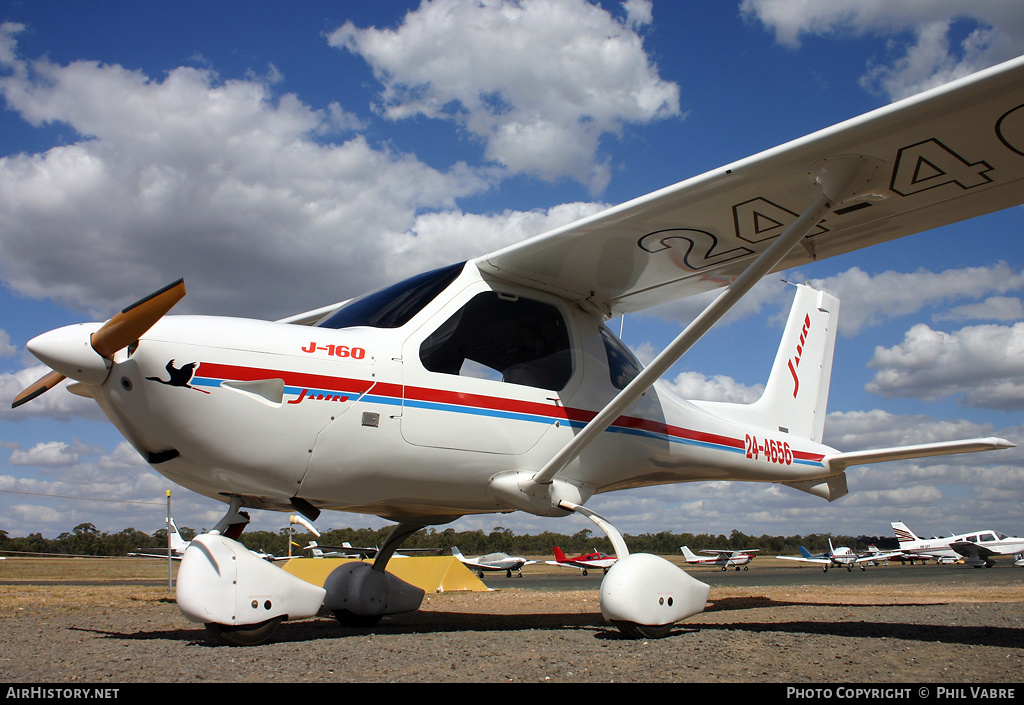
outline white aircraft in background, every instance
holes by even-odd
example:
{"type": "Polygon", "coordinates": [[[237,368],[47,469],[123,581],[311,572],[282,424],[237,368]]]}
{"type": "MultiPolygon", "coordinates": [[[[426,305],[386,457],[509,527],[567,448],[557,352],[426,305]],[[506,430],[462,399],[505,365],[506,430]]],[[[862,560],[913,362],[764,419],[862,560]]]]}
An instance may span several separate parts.
{"type": "Polygon", "coordinates": [[[178,484],[229,505],[214,531],[195,538],[181,561],[176,602],[185,616],[229,644],[267,642],[283,620],[310,617],[326,606],[343,622],[361,623],[420,608],[424,592],[385,572],[390,557],[412,532],[466,515],[523,511],[546,518],[581,513],[606,532],[617,558],[601,584],[601,613],[631,638],[657,638],[669,634],[674,623],[705,609],[709,587],[662,557],[629,551],[619,530],[584,505],[594,494],[663,484],[710,480],[776,483],[832,501],[848,493],[845,471],[852,465],[1013,447],[1003,439],[985,438],[844,453],[822,442],[839,304],[834,296],[800,285],[762,397],[752,404],[681,400],[658,380],[765,275],[1024,203],[1024,61],[1023,56],[480,257],[419,275],[367,295],[275,321],[167,314],[186,292],[180,280],[101,322],[63,327],[32,339],[27,348],[53,370],[18,395],[11,406],[25,404],[70,377],[70,390],[95,400],[126,439],[157,471],[178,484]],[[323,509],[375,514],[397,524],[372,564],[344,564],[320,587],[255,557],[224,532],[245,507],[299,513],[314,521],[323,509]],[[606,326],[610,318],[725,287],[646,368],[606,326]],[[353,579],[360,569],[375,571],[371,579],[353,579]]]}
{"type": "MultiPolygon", "coordinates": [[[[362,559],[375,558],[381,550],[379,547],[353,547],[350,542],[345,541],[340,546],[318,545],[316,541],[312,541],[302,550],[310,550],[314,558],[347,558],[362,559]]],[[[423,553],[437,553],[440,549],[432,548],[406,548],[400,553],[395,553],[391,558],[401,558],[408,557],[408,553],[416,552],[423,553]]]]}
{"type": "Polygon", "coordinates": [[[888,560],[890,557],[899,555],[899,551],[880,553],[859,554],[847,547],[833,547],[831,539],[829,539],[829,552],[813,555],[803,546],[799,546],[801,556],[775,556],[780,559],[811,563],[820,565],[826,573],[830,566],[839,566],[846,567],[848,571],[852,571],[853,566],[857,566],[864,570],[869,562],[888,560]]]}
{"type": "Polygon", "coordinates": [[[506,571],[506,578],[511,578],[513,570],[517,572],[519,577],[522,577],[522,567],[538,562],[515,556],[510,556],[502,551],[483,555],[476,558],[465,558],[457,547],[453,546],[451,550],[454,557],[471,569],[476,571],[478,576],[482,578],[485,571],[506,571]]]}
{"type": "Polygon", "coordinates": [[[181,560],[185,551],[191,542],[183,540],[172,518],[168,520],[169,528],[168,540],[169,546],[165,547],[155,547],[139,548],[134,552],[127,553],[131,557],[162,558],[167,559],[169,550],[171,555],[171,560],[181,560]]]}
{"type": "MultiPolygon", "coordinates": [[[[183,540],[176,526],[173,519],[169,519],[169,547],[156,547],[140,548],[126,555],[133,557],[158,558],[167,559],[169,549],[172,560],[182,560],[186,550],[192,542],[183,540]]],[[[290,556],[276,556],[260,550],[248,550],[252,553],[264,560],[273,562],[289,560],[290,556]]],[[[302,517],[290,516],[291,524],[299,523],[316,532],[302,517]]]]}
{"type": "Polygon", "coordinates": [[[707,558],[696,555],[686,546],[682,546],[681,551],[687,564],[704,565],[712,564],[722,566],[723,572],[732,566],[738,571],[742,565],[743,570],[749,570],[749,563],[753,560],[754,554],[760,549],[730,550],[718,550],[710,549],[702,550],[701,553],[712,554],[707,558]]]}
{"type": "Polygon", "coordinates": [[[928,555],[924,555],[908,554],[901,551],[894,555],[886,553],[887,557],[883,559],[880,557],[883,552],[874,545],[869,545],[867,551],[867,555],[874,556],[879,556],[876,560],[880,565],[883,562],[899,562],[904,565],[908,561],[913,565],[920,561],[923,565],[928,560],[935,560],[938,562],[956,562],[953,560],[941,559],[928,555]]]}
{"type": "Polygon", "coordinates": [[[367,549],[363,551],[353,548],[349,542],[345,542],[340,546],[320,546],[316,541],[312,541],[302,550],[309,550],[313,558],[345,558],[360,559],[368,557],[366,552],[371,551],[375,554],[378,549],[367,549]]]}
{"type": "Polygon", "coordinates": [[[544,561],[548,564],[563,567],[573,567],[581,570],[582,575],[587,576],[590,569],[598,568],[607,573],[612,566],[616,563],[617,557],[596,550],[592,552],[573,557],[567,557],[557,545],[553,550],[555,561],[544,561]]]}
{"type": "Polygon", "coordinates": [[[997,531],[985,530],[928,539],[919,538],[903,522],[892,522],[891,525],[895,531],[900,544],[901,551],[908,554],[933,557],[944,562],[955,562],[963,559],[965,564],[977,568],[994,566],[993,556],[1024,554],[1024,538],[1008,536],[997,531]]]}

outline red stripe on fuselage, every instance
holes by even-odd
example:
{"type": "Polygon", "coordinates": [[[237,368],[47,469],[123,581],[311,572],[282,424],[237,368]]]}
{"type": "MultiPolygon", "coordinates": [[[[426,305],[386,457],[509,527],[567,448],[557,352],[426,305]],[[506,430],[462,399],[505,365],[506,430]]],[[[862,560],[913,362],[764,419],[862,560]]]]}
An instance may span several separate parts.
{"type": "MultiPolygon", "coordinates": [[[[598,413],[588,410],[569,408],[553,403],[549,404],[461,392],[380,382],[355,378],[345,378],[314,374],[202,362],[196,374],[205,377],[242,381],[282,378],[287,386],[293,386],[363,393],[373,390],[374,395],[432,403],[524,414],[581,423],[588,423],[598,413]]],[[[637,430],[682,439],[744,450],[744,440],[674,426],[658,421],[621,415],[612,425],[617,428],[637,430]]],[[[822,460],[823,455],[794,450],[794,458],[817,462],[822,460]]]]}

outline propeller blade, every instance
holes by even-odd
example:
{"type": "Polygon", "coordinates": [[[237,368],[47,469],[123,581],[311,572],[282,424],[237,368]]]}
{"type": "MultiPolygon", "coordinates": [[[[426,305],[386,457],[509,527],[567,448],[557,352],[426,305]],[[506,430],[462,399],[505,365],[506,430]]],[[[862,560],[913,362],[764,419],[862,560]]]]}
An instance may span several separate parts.
{"type": "MultiPolygon", "coordinates": [[[[184,280],[180,279],[118,312],[90,336],[89,341],[93,349],[100,357],[110,360],[116,352],[130,345],[139,339],[185,295],[184,280]]],[[[65,352],[77,349],[72,335],[70,339],[61,337],[70,326],[38,337],[33,341],[39,341],[39,349],[33,350],[38,356],[47,357],[41,352],[45,344],[53,361],[65,360],[65,352]]],[[[53,370],[18,394],[12,404],[13,409],[36,398],[67,378],[64,373],[53,370]]],[[[89,370],[102,374],[103,368],[76,354],[70,357],[79,365],[78,373],[89,370]]],[[[102,362],[97,358],[91,358],[96,363],[102,362]]],[[[81,381],[86,377],[75,377],[81,381]]],[[[74,365],[69,365],[67,371],[74,365]]]]}
{"type": "Polygon", "coordinates": [[[186,294],[183,279],[178,280],[117,313],[92,335],[91,340],[92,347],[101,356],[109,359],[116,352],[135,342],[175,305],[186,294]]]}
{"type": "Polygon", "coordinates": [[[55,371],[51,371],[18,394],[14,400],[11,409],[15,408],[36,398],[58,384],[66,378],[63,374],[55,371]]]}

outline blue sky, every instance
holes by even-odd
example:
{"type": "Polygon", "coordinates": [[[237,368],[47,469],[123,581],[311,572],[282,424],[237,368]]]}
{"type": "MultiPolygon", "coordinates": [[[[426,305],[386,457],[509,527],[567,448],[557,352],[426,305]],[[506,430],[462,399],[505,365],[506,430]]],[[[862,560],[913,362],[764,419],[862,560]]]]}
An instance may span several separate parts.
{"type": "MultiPolygon", "coordinates": [[[[62,324],[103,319],[137,298],[183,275],[190,293],[175,311],[277,318],[343,299],[428,268],[475,256],[1024,53],[1024,17],[1007,3],[756,0],[737,2],[455,1],[366,3],[305,1],[301,3],[230,3],[0,2],[0,395],[8,400],[43,372],[23,347],[29,338],[62,324]]],[[[786,273],[791,281],[809,279],[842,298],[842,317],[825,441],[847,450],[985,435],[1023,442],[1024,210],[1016,208],[786,273]]],[[[832,504],[778,486],[703,483],[599,496],[588,503],[625,532],[889,534],[893,519],[929,534],[984,527],[1024,534],[1023,450],[851,469],[850,495],[832,504]]],[[[38,531],[48,538],[88,521],[104,531],[155,530],[163,523],[165,490],[171,489],[178,526],[210,528],[224,506],[170,484],[144,464],[89,402],[59,390],[15,411],[0,405],[0,528],[17,537],[38,531]]],[[[692,398],[753,400],[766,377],[792,293],[772,277],[668,374],[665,382],[692,398]]],[[[690,301],[627,317],[623,337],[642,357],[654,355],[696,311],[690,301]]],[[[594,528],[585,519],[545,520],[518,514],[461,519],[455,529],[507,527],[520,533],[594,528]]],[[[319,520],[320,528],[384,525],[375,518],[333,513],[319,520]]],[[[284,515],[261,512],[253,525],[274,531],[284,525],[284,515]]]]}

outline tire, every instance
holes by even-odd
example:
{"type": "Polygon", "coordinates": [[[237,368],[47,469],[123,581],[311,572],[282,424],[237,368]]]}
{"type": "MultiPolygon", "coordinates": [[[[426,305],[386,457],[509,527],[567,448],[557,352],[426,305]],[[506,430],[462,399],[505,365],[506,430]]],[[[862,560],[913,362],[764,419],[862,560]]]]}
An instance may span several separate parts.
{"type": "Polygon", "coordinates": [[[626,636],[633,639],[660,639],[669,635],[675,624],[659,625],[642,625],[634,622],[616,621],[615,626],[626,636]]]}
{"type": "Polygon", "coordinates": [[[356,628],[361,628],[372,627],[379,623],[383,615],[357,615],[347,610],[332,610],[336,619],[342,626],[356,628]]]}
{"type": "Polygon", "coordinates": [[[205,626],[214,639],[223,645],[230,646],[252,646],[261,645],[269,641],[285,617],[279,616],[256,625],[226,625],[215,623],[206,623],[205,626]]]}

